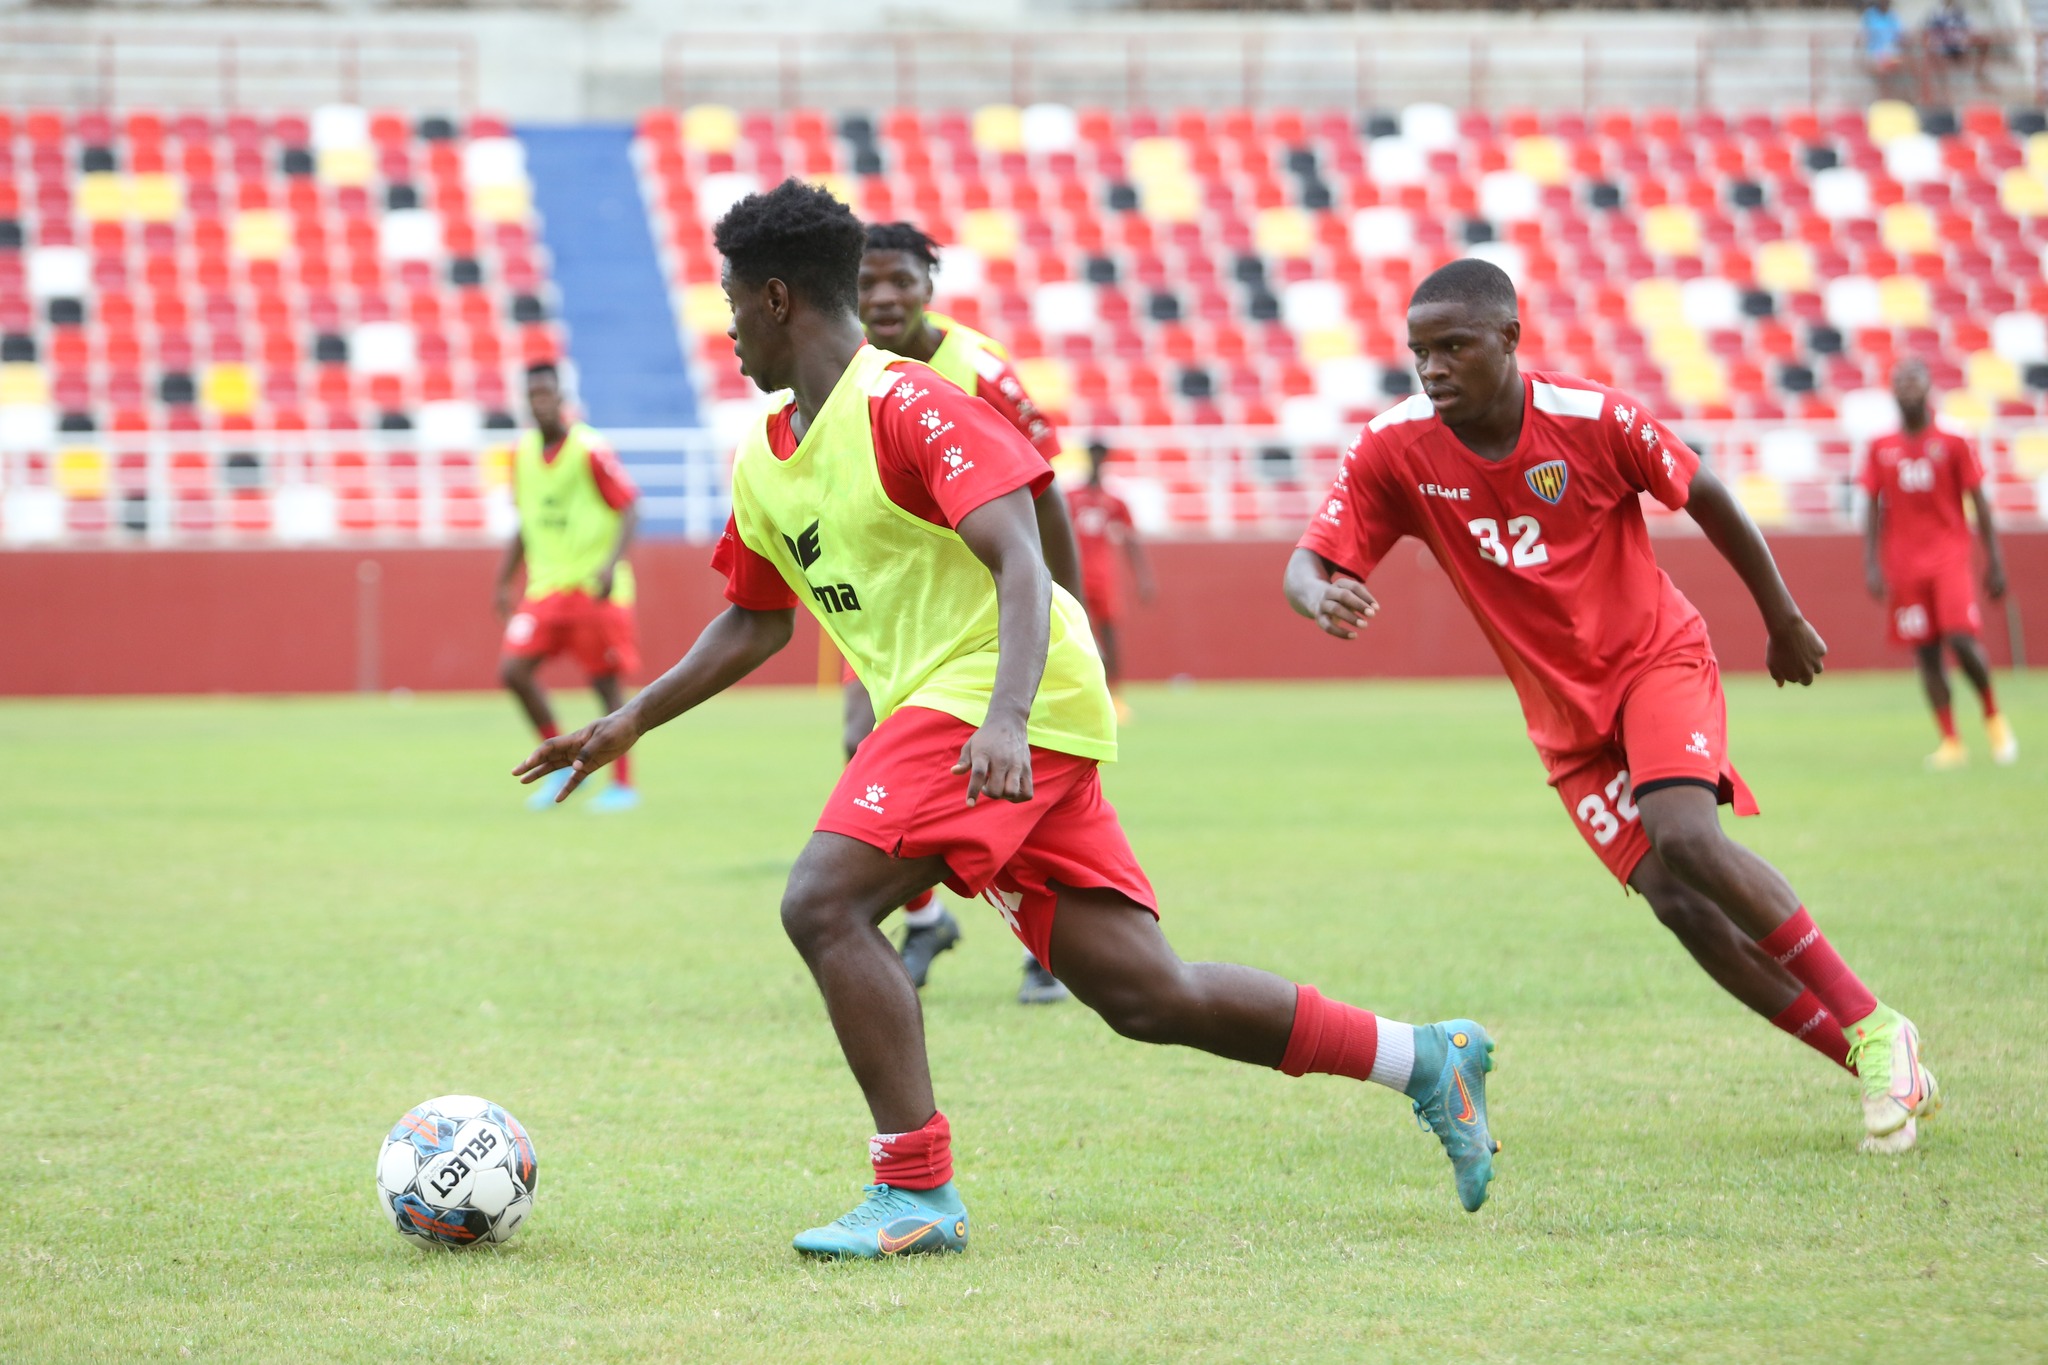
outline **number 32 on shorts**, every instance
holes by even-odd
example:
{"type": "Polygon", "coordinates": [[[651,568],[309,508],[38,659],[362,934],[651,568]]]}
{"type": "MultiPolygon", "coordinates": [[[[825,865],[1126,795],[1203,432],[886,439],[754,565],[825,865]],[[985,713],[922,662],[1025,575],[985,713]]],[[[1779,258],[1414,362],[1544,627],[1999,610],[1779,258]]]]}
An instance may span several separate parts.
{"type": "Polygon", "coordinates": [[[1638,817],[1638,807],[1633,800],[1630,776],[1627,770],[1622,770],[1605,785],[1606,801],[1597,793],[1589,793],[1576,805],[1576,814],[1590,829],[1596,842],[1603,847],[1611,843],[1618,833],[1623,822],[1635,822],[1638,817]]]}
{"type": "Polygon", "coordinates": [[[1503,540],[1499,523],[1493,518],[1472,519],[1467,527],[1477,540],[1477,549],[1481,558],[1498,566],[1524,568],[1539,566],[1548,562],[1548,548],[1541,540],[1542,532],[1537,519],[1531,516],[1516,516],[1506,522],[1506,535],[1513,540],[1512,546],[1503,540]]]}

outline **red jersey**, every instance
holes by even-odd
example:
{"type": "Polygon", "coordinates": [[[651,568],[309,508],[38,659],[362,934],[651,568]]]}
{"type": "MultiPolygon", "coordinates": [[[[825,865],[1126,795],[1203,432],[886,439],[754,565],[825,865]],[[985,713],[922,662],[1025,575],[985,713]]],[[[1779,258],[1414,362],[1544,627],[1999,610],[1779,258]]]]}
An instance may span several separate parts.
{"type": "MultiPolygon", "coordinates": [[[[991,408],[916,361],[891,366],[903,379],[886,394],[868,400],[877,468],[885,493],[896,506],[915,518],[953,530],[970,512],[1020,487],[1041,494],[1054,478],[1049,462],[991,408]]],[[[731,516],[713,555],[712,567],[727,577],[726,599],[743,608],[763,611],[795,608],[800,602],[773,563],[742,543],[731,516]]],[[[781,460],[794,455],[799,442],[792,428],[794,399],[769,419],[767,433],[771,452],[781,460]]]]}
{"type": "Polygon", "coordinates": [[[1967,573],[1971,559],[1971,530],[1964,512],[1964,494],[1981,486],[1985,474],[1970,440],[1931,425],[1919,433],[1896,432],[1880,437],[1872,445],[1859,479],[1864,489],[1881,503],[1880,546],[1884,573],[1894,583],[1934,578],[1959,570],[1967,573]]]}
{"type": "Polygon", "coordinates": [[[1090,596],[1112,589],[1116,581],[1116,557],[1135,529],[1130,510],[1124,501],[1098,484],[1085,484],[1066,492],[1066,498],[1080,555],[1084,584],[1090,596]]]}
{"type": "Polygon", "coordinates": [[[1010,363],[990,352],[980,351],[977,355],[977,383],[971,392],[994,408],[1030,442],[1048,462],[1060,455],[1060,444],[1051,423],[1028,395],[1010,363]]]}
{"type": "Polygon", "coordinates": [[[1681,649],[1709,650],[1704,620],[1657,566],[1638,497],[1646,492],[1674,511],[1684,506],[1699,458],[1631,397],[1569,375],[1524,371],[1525,410],[1519,442],[1510,457],[1491,463],[1464,446],[1437,417],[1427,396],[1417,395],[1375,418],[1347,452],[1336,482],[1299,544],[1362,581],[1404,534],[1425,542],[1490,641],[1517,691],[1531,738],[1546,759],[1598,749],[1610,741],[1624,694],[1643,669],[1681,649]]]}

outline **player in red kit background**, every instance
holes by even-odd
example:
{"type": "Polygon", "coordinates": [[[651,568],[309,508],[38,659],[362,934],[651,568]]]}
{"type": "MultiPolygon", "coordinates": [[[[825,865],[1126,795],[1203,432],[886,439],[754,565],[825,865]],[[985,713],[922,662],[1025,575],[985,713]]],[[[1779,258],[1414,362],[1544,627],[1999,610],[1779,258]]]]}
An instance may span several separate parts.
{"type": "Polygon", "coordinates": [[[1753,815],[1756,804],[1727,756],[1725,705],[1704,621],[1655,563],[1639,500],[1642,493],[1689,513],[1746,584],[1765,618],[1771,676],[1805,685],[1820,671],[1825,645],[1794,604],[1757,529],[1698,457],[1632,398],[1578,377],[1520,371],[1514,355],[1520,336],[1514,285],[1496,265],[1466,258],[1438,270],[1415,289],[1408,314],[1409,344],[1425,391],[1377,417],[1359,437],[1286,571],[1289,602],[1335,637],[1353,639],[1379,609],[1363,581],[1403,535],[1425,542],[1507,668],[1549,776],[1590,847],[1618,880],[1640,892],[1715,981],[1754,1010],[1861,1077],[1867,1151],[1903,1152],[1940,1101],[1910,1020],[1877,1000],[1833,950],[1782,875],[1722,832],[1717,805],[1753,815]]]}
{"type": "Polygon", "coordinates": [[[1127,504],[1103,485],[1102,472],[1110,453],[1108,447],[1098,442],[1089,446],[1090,474],[1088,482],[1068,492],[1067,501],[1080,553],[1085,605],[1120,719],[1129,718],[1120,694],[1121,662],[1118,629],[1125,612],[1118,561],[1120,553],[1127,561],[1141,600],[1150,602],[1156,590],[1151,570],[1127,504]]]}
{"type": "Polygon", "coordinates": [[[1934,425],[1930,406],[1931,380],[1924,361],[1909,357],[1895,366],[1891,384],[1903,427],[1873,442],[1860,479],[1869,499],[1866,527],[1866,572],[1871,594],[1886,601],[1889,636],[1894,643],[1912,648],[1942,739],[1927,761],[1931,768],[1950,769],[1968,762],[1954,725],[1943,647],[1952,653],[1980,697],[1994,760],[2005,765],[2017,760],[2017,740],[1996,703],[1987,660],[1979,640],[1981,621],[1972,574],[1972,543],[1963,503],[1970,501],[1986,554],[1984,589],[1996,601],[2007,590],[2002,556],[1977,455],[1967,438],[1934,425]]]}

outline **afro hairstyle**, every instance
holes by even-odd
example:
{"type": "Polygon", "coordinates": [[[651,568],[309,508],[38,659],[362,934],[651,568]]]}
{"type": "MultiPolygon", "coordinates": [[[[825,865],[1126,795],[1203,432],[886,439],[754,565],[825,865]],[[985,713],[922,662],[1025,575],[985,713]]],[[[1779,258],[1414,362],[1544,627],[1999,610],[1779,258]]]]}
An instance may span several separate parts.
{"type": "Polygon", "coordinates": [[[810,302],[854,311],[857,306],[857,275],[866,240],[865,228],[851,210],[823,188],[790,178],[765,193],[750,194],[735,203],[719,221],[713,232],[714,244],[727,261],[733,277],[755,287],[777,278],[810,302]]]}

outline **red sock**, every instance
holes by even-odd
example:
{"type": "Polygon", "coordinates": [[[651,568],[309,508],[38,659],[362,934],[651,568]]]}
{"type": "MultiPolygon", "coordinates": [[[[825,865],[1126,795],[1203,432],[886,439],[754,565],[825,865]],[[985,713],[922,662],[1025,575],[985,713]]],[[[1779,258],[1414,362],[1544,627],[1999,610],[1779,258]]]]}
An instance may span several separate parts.
{"type": "Polygon", "coordinates": [[[1292,1029],[1279,1069],[1293,1077],[1312,1072],[1345,1076],[1359,1080],[1369,1080],[1378,1049],[1378,1027],[1374,1014],[1324,997],[1312,986],[1298,984],[1296,1009],[1292,1029]]]}
{"type": "Polygon", "coordinates": [[[936,1111],[920,1129],[906,1133],[873,1135],[870,1140],[870,1157],[877,1183],[911,1190],[928,1190],[950,1182],[953,1175],[949,1124],[944,1115],[936,1111]]]}
{"type": "Polygon", "coordinates": [[[539,728],[540,737],[543,742],[559,737],[560,732],[558,726],[550,723],[539,728]]]}
{"type": "Polygon", "coordinates": [[[1848,1041],[1838,1021],[1811,990],[1807,990],[1771,1021],[1774,1025],[1844,1068],[1854,1072],[1848,1061],[1848,1041]]]}
{"type": "Polygon", "coordinates": [[[934,897],[934,889],[929,888],[905,902],[901,908],[907,912],[913,913],[921,911],[931,905],[934,897]]]}
{"type": "Polygon", "coordinates": [[[1951,707],[1945,705],[1934,708],[1935,717],[1943,740],[1956,740],[1957,734],[1951,707]]]}
{"type": "Polygon", "coordinates": [[[1757,943],[1813,993],[1844,1029],[1868,1017],[1878,1008],[1876,999],[1836,953],[1803,906],[1775,930],[1757,943]]]}
{"type": "Polygon", "coordinates": [[[622,787],[631,787],[631,763],[630,754],[623,754],[613,762],[615,784],[622,787]]]}
{"type": "Polygon", "coordinates": [[[1983,713],[1986,720],[1994,718],[1999,714],[1998,708],[1992,687],[1987,683],[1981,695],[1983,713]]]}

